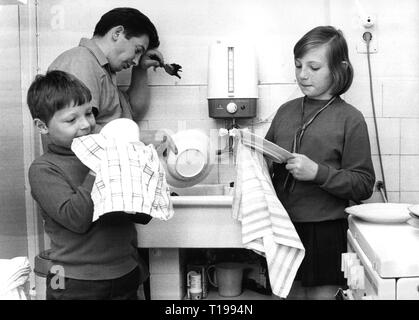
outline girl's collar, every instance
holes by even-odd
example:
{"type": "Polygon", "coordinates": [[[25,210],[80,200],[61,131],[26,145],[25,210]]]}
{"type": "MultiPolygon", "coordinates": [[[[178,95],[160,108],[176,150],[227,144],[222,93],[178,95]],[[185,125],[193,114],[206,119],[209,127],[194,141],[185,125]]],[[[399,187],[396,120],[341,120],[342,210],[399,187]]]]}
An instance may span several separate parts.
{"type": "MultiPolygon", "coordinates": [[[[303,100],[305,103],[314,104],[324,105],[325,104],[333,98],[322,100],[324,99],[318,100],[320,99],[314,99],[304,95],[303,100]]],[[[339,95],[338,97],[337,95],[334,100],[335,101],[339,101],[340,99],[339,95]]]]}

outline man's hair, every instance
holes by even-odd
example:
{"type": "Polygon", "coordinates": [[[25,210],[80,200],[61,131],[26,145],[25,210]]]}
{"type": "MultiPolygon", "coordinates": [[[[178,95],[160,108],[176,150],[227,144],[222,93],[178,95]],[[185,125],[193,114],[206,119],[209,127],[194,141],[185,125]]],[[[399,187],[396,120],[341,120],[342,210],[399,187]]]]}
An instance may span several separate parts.
{"type": "Polygon", "coordinates": [[[38,118],[48,125],[48,123],[57,111],[71,105],[78,106],[90,102],[92,98],[90,90],[78,79],[74,76],[66,72],[56,70],[47,72],[45,75],[37,75],[29,88],[27,95],[27,102],[31,115],[33,119],[38,118]]]}
{"type": "Polygon", "coordinates": [[[124,27],[124,33],[126,38],[129,39],[134,36],[138,37],[144,35],[148,35],[149,39],[149,49],[157,48],[160,44],[157,31],[154,25],[149,18],[138,10],[133,8],[122,7],[120,8],[115,8],[104,14],[96,25],[93,35],[102,37],[113,27],[121,25],[124,27]]]}
{"type": "Polygon", "coordinates": [[[349,59],[347,43],[341,31],[331,26],[320,26],[311,30],[307,33],[298,41],[294,47],[294,58],[297,59],[302,57],[310,50],[323,45],[327,45],[327,53],[328,65],[333,77],[332,92],[333,95],[341,95],[349,89],[352,83],[354,73],[352,65],[349,59]]]}

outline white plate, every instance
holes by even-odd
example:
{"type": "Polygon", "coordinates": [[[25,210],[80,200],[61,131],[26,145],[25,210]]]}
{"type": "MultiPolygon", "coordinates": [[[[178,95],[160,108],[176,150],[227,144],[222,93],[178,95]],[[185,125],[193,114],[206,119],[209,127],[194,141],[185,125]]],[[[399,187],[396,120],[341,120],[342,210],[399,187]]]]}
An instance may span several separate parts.
{"type": "Polygon", "coordinates": [[[410,217],[408,208],[412,204],[398,203],[367,203],[369,204],[364,204],[347,207],[345,210],[347,213],[369,222],[382,223],[403,223],[407,221],[410,217]]]}
{"type": "Polygon", "coordinates": [[[209,153],[209,138],[204,132],[197,129],[190,129],[186,130],[182,130],[171,136],[178,149],[178,154],[176,155],[170,150],[167,155],[167,158],[163,159],[162,164],[166,172],[167,183],[172,187],[183,188],[190,187],[199,183],[205,179],[209,174],[214,165],[214,164],[210,162],[209,153]],[[183,170],[188,169],[188,164],[190,164],[190,175],[185,175],[178,171],[179,167],[176,166],[180,165],[183,170]]]}
{"type": "Polygon", "coordinates": [[[282,163],[293,157],[292,153],[267,140],[260,136],[254,134],[250,132],[244,131],[242,129],[241,134],[243,144],[252,148],[259,152],[263,153],[266,157],[275,162],[282,163]]]}
{"type": "Polygon", "coordinates": [[[419,218],[419,205],[411,205],[413,206],[409,206],[408,209],[410,212],[412,217],[414,217],[419,218]]]}
{"type": "Polygon", "coordinates": [[[419,228],[419,219],[415,218],[411,218],[407,220],[407,223],[413,227],[418,228],[419,228]]]}

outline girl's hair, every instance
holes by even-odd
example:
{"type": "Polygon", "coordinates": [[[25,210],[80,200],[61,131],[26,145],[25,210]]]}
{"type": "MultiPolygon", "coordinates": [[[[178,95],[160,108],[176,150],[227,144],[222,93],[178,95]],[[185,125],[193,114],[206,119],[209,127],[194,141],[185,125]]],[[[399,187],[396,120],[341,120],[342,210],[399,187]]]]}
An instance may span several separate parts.
{"type": "Polygon", "coordinates": [[[307,33],[298,41],[294,47],[294,59],[302,58],[309,50],[323,45],[327,45],[327,53],[328,65],[333,78],[332,89],[332,95],[341,95],[349,89],[352,83],[354,71],[351,63],[349,59],[347,43],[341,31],[331,26],[320,26],[311,30],[307,33]]]}
{"type": "Polygon", "coordinates": [[[48,125],[48,123],[57,111],[71,105],[78,106],[90,102],[92,98],[90,90],[78,79],[74,76],[66,72],[55,70],[47,72],[45,75],[37,75],[29,88],[27,95],[27,103],[33,119],[38,118],[48,125]]]}
{"type": "Polygon", "coordinates": [[[126,38],[129,39],[134,36],[136,37],[144,35],[148,35],[149,39],[149,49],[155,49],[160,45],[158,33],[154,25],[147,16],[136,9],[127,7],[123,7],[119,8],[115,8],[104,14],[100,19],[96,25],[93,35],[102,37],[113,27],[121,25],[124,27],[124,33],[126,38]]]}

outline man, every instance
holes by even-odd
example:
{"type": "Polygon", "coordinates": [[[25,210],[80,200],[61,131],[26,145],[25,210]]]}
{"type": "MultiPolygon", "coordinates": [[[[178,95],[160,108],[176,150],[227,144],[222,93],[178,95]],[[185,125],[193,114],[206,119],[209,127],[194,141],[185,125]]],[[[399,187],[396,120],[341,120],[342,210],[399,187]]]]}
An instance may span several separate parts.
{"type": "Polygon", "coordinates": [[[161,63],[149,57],[154,57],[163,62],[162,54],[155,49],[160,45],[157,31],[150,19],[136,9],[130,8],[116,8],[103,15],[97,24],[91,39],[82,38],[78,47],[66,51],[57,57],[50,66],[49,70],[57,69],[71,73],[83,82],[91,91],[93,97],[92,101],[98,112],[96,119],[97,125],[97,132],[108,122],[116,118],[125,117],[138,121],[144,114],[147,108],[149,95],[147,77],[147,69],[152,66],[157,67],[161,63]],[[117,87],[116,72],[132,67],[132,80],[129,88],[126,93],[117,87]]]}

